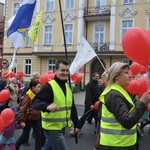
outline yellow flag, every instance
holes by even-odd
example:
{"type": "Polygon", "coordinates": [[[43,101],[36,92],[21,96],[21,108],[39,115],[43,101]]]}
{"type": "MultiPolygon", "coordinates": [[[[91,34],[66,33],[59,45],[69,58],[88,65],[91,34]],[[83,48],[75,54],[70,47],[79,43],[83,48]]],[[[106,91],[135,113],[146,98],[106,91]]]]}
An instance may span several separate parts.
{"type": "Polygon", "coordinates": [[[32,46],[36,41],[38,34],[40,30],[40,28],[42,21],[42,17],[43,15],[42,10],[37,17],[34,23],[31,28],[30,28],[28,32],[28,36],[31,38],[31,43],[28,45],[32,46]]]}

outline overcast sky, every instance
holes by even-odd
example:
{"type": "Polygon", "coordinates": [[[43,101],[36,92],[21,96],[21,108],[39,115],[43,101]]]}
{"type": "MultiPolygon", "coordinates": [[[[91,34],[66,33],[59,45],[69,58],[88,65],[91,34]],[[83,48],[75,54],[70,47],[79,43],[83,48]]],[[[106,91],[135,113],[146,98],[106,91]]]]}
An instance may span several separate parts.
{"type": "Polygon", "coordinates": [[[5,0],[0,0],[1,3],[5,3],[5,0]]]}

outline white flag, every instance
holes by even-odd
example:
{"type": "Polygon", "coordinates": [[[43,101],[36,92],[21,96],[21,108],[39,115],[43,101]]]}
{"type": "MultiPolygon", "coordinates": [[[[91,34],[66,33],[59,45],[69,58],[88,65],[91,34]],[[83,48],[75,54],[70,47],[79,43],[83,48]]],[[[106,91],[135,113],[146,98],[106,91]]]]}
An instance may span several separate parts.
{"type": "MultiPolygon", "coordinates": [[[[16,54],[18,50],[15,50],[15,51],[12,58],[10,65],[9,66],[8,73],[9,75],[16,66],[16,54]]],[[[13,34],[13,33],[12,32],[12,34],[13,34]]]]}
{"type": "Polygon", "coordinates": [[[83,36],[79,47],[79,48],[75,57],[70,67],[70,71],[71,75],[78,71],[81,67],[96,56],[97,56],[97,55],[93,49],[84,37],[83,36]]]}
{"type": "MultiPolygon", "coordinates": [[[[12,42],[14,47],[17,48],[24,47],[25,45],[25,44],[22,33],[21,33],[17,31],[14,32],[9,36],[11,40],[11,42],[12,42]]],[[[8,26],[10,27],[13,21],[14,21],[15,15],[13,17],[8,20],[8,26]]]]}

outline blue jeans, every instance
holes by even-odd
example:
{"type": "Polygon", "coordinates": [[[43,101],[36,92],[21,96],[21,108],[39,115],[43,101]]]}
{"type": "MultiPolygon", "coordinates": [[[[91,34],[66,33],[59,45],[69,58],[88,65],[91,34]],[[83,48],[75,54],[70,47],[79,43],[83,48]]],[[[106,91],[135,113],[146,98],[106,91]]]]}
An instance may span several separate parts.
{"type": "Polygon", "coordinates": [[[43,131],[45,136],[47,140],[49,140],[50,145],[51,145],[53,150],[68,150],[65,140],[64,136],[65,130],[65,128],[59,131],[60,130],[45,130],[43,131]]]}
{"type": "Polygon", "coordinates": [[[47,139],[46,138],[45,143],[42,149],[43,150],[53,150],[52,146],[50,144],[49,140],[47,139]]]}

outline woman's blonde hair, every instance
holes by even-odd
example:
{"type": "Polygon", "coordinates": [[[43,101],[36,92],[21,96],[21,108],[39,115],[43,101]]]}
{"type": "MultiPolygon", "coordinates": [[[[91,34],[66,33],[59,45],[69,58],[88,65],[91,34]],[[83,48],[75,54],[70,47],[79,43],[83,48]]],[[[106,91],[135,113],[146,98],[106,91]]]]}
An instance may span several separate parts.
{"type": "Polygon", "coordinates": [[[111,65],[111,66],[108,70],[108,74],[107,81],[109,85],[110,85],[116,82],[116,81],[115,77],[119,75],[122,71],[124,69],[127,67],[129,68],[129,64],[120,62],[115,62],[115,63],[111,65]]]}

